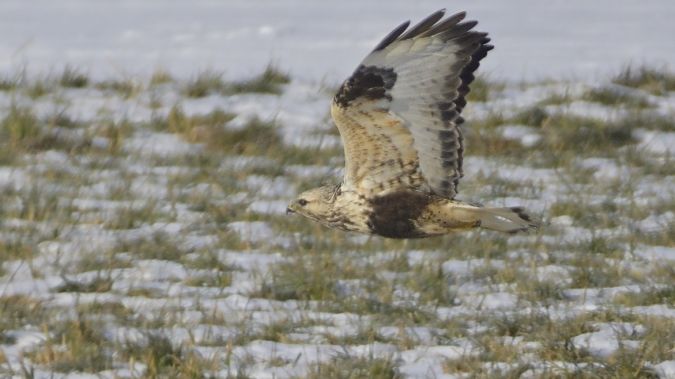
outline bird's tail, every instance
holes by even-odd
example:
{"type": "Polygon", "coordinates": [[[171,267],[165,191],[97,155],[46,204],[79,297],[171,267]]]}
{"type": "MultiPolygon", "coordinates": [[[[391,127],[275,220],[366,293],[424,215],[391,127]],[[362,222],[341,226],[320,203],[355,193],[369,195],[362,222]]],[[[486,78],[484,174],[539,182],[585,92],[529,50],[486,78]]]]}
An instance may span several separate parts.
{"type": "Polygon", "coordinates": [[[539,223],[530,217],[522,207],[506,207],[500,208],[480,207],[468,205],[462,205],[453,209],[453,213],[463,219],[468,220],[473,220],[476,226],[486,229],[509,233],[534,230],[539,227],[539,223]]]}
{"type": "Polygon", "coordinates": [[[533,220],[525,211],[523,207],[507,207],[503,208],[479,208],[481,211],[480,221],[481,219],[481,227],[486,229],[510,233],[534,230],[539,227],[539,223],[533,220]]]}

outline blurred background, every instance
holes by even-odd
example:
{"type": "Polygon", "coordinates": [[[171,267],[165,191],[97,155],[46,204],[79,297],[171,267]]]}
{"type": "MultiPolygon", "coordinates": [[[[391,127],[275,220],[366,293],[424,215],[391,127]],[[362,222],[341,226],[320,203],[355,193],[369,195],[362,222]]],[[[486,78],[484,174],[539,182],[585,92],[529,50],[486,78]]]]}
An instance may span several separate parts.
{"type": "Polygon", "coordinates": [[[448,13],[464,10],[468,11],[468,18],[480,21],[479,29],[490,33],[497,48],[485,62],[483,72],[500,79],[594,78],[616,72],[625,64],[660,66],[675,62],[675,49],[673,45],[675,3],[668,0],[641,2],[629,0],[566,1],[498,0],[466,1],[353,1],[322,2],[295,0],[273,1],[89,1],[83,0],[35,1],[5,0],[0,5],[0,69],[5,71],[24,66],[36,71],[57,70],[66,63],[82,68],[98,79],[113,74],[148,75],[160,68],[179,76],[192,75],[196,70],[211,69],[222,71],[229,78],[257,74],[271,61],[289,71],[294,77],[335,82],[341,81],[385,33],[405,20],[419,20],[437,9],[447,8],[448,13]]]}
{"type": "Polygon", "coordinates": [[[356,1],[244,0],[218,1],[37,1],[1,0],[0,5],[0,377],[23,378],[582,378],[675,378],[675,160],[675,0],[356,1]],[[330,230],[306,219],[285,215],[286,205],[302,190],[341,180],[344,162],[341,139],[329,116],[330,100],[340,84],[384,35],[405,20],[416,22],[444,6],[449,14],[462,10],[493,38],[495,48],[481,64],[464,109],[464,174],[457,198],[493,206],[523,206],[544,224],[537,233],[513,235],[476,231],[422,240],[401,241],[330,230]]]}

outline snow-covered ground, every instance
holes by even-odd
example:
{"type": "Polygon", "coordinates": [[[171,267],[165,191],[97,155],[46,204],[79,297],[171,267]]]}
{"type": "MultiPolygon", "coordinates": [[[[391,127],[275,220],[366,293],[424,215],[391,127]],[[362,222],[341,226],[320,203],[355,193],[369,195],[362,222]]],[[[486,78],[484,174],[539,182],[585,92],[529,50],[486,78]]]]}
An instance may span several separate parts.
{"type": "Polygon", "coordinates": [[[6,1],[0,2],[0,81],[26,69],[26,81],[0,89],[0,318],[0,376],[15,377],[275,377],[418,377],[449,378],[514,376],[533,377],[580,374],[615,377],[638,373],[675,379],[675,251],[674,92],[653,93],[608,82],[626,64],[673,65],[674,1],[454,1],[326,2],[304,1],[6,1]],[[497,48],[480,68],[489,79],[510,81],[491,85],[486,98],[467,106],[467,154],[460,198],[492,205],[523,205],[545,220],[540,233],[507,237],[493,233],[472,233],[429,240],[401,242],[335,232],[285,214],[285,205],[299,190],[341,177],[341,144],[327,119],[331,91],[386,32],[405,19],[416,20],[442,7],[467,10],[493,38],[497,48]],[[188,97],[185,88],[206,69],[223,74],[226,81],[259,75],[270,62],[290,75],[290,83],[279,85],[279,93],[213,91],[202,97],[188,97]],[[594,88],[641,98],[640,107],[621,100],[610,105],[588,95],[594,88]],[[90,79],[82,88],[68,88],[55,82],[66,65],[90,79]],[[150,77],[160,69],[174,77],[151,85],[150,77]],[[590,127],[614,130],[598,140],[590,127]],[[633,120],[625,138],[622,120],[633,120]],[[543,114],[545,122],[530,121],[543,114]]]}

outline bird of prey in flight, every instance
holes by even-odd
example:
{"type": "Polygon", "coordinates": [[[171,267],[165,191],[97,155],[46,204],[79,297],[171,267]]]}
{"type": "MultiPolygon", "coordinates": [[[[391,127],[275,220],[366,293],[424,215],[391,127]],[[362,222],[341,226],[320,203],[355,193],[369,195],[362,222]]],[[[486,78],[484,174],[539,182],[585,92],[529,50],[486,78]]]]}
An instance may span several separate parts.
{"type": "Polygon", "coordinates": [[[465,98],[480,62],[493,47],[486,33],[474,31],[477,21],[464,21],[465,13],[461,12],[444,18],[444,9],[432,14],[409,29],[409,21],[397,27],[382,40],[341,86],[332,101],[331,114],[344,143],[345,169],[342,184],[319,187],[302,193],[287,207],[287,213],[297,213],[332,228],[378,235],[391,238],[418,238],[442,235],[460,230],[482,228],[504,232],[528,231],[538,226],[521,207],[485,207],[455,200],[459,180],[463,175],[462,166],[464,146],[460,127],[464,121],[460,114],[466,103],[465,98]]]}

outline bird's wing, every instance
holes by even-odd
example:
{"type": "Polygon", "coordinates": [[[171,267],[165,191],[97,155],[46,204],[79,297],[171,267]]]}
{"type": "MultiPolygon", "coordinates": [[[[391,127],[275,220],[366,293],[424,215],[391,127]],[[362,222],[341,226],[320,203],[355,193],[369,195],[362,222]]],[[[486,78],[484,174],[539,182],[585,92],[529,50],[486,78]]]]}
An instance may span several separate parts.
{"type": "Polygon", "coordinates": [[[478,23],[474,21],[461,22],[465,16],[464,12],[443,19],[444,9],[433,14],[408,30],[409,22],[402,24],[385,37],[342,85],[334,98],[331,113],[343,140],[346,161],[344,187],[371,196],[401,189],[412,189],[451,198],[456,194],[458,181],[462,176],[462,135],[458,126],[463,122],[460,113],[466,103],[465,97],[480,61],[492,47],[486,34],[470,30],[478,23]]]}

